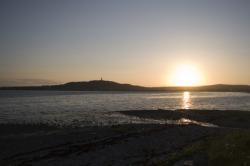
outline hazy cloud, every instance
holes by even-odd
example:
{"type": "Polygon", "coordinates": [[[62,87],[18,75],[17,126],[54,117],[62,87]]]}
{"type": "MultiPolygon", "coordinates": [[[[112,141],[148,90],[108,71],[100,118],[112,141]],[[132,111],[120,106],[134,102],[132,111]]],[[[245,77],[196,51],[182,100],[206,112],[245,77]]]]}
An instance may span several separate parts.
{"type": "Polygon", "coordinates": [[[51,85],[58,84],[59,82],[43,79],[0,79],[0,86],[32,86],[47,85],[51,85]]]}

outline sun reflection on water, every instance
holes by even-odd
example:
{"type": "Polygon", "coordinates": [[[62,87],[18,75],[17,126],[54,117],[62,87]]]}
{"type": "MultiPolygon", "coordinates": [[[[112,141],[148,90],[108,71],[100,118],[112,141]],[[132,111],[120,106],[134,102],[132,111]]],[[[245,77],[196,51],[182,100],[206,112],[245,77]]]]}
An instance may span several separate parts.
{"type": "Polygon", "coordinates": [[[190,92],[183,92],[183,100],[182,98],[183,102],[182,107],[184,109],[189,109],[191,105],[191,103],[190,99],[191,101],[190,96],[190,92]]]}

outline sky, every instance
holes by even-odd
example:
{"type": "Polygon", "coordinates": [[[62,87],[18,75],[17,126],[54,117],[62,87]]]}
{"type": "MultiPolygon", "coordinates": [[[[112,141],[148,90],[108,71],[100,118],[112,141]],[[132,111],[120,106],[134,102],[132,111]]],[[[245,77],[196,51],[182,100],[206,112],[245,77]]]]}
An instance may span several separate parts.
{"type": "Polygon", "coordinates": [[[171,79],[179,66],[188,65],[196,68],[202,78],[198,83],[202,85],[213,84],[250,84],[250,0],[244,0],[125,0],[6,0],[1,0],[0,5],[0,86],[30,85],[63,83],[73,81],[82,81],[102,79],[147,86],[172,86],[176,85],[171,79]]]}

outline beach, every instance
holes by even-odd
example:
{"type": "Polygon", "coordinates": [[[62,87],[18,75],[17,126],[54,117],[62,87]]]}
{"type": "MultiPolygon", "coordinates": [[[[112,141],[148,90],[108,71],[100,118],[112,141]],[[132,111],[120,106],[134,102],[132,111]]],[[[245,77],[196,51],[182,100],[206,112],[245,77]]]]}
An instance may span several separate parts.
{"type": "MultiPolygon", "coordinates": [[[[211,145],[218,140],[223,140],[225,136],[231,138],[238,144],[238,139],[233,139],[241,136],[245,139],[239,143],[244,144],[250,142],[249,132],[250,112],[244,111],[229,111],[207,110],[177,110],[173,111],[169,110],[131,110],[118,112],[128,116],[137,117],[141,119],[151,119],[163,121],[166,120],[182,120],[180,124],[128,124],[104,126],[77,127],[59,127],[42,124],[5,124],[1,125],[0,145],[1,149],[0,156],[1,165],[189,165],[209,165],[209,163],[224,162],[223,158],[219,161],[215,160],[213,156],[209,155],[211,149],[206,148],[207,144],[211,145]],[[191,148],[191,152],[186,155],[186,150],[193,146],[198,148],[191,148]],[[204,153],[196,153],[201,150],[204,153]]],[[[244,160],[245,163],[250,160],[244,160]]]]}

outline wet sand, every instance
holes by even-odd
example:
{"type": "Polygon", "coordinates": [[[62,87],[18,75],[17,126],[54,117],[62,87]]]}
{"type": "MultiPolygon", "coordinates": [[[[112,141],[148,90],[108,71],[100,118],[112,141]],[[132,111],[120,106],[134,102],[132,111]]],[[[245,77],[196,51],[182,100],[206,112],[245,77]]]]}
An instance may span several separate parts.
{"type": "MultiPolygon", "coordinates": [[[[44,125],[0,125],[0,129],[1,133],[0,138],[0,165],[39,165],[43,166],[48,165],[100,165],[157,165],[168,160],[172,154],[180,151],[184,148],[195,143],[208,138],[221,136],[236,131],[248,131],[250,124],[250,112],[227,111],[191,110],[179,110],[175,111],[159,110],[139,110],[135,111],[123,111],[119,113],[129,116],[135,116],[141,118],[145,118],[161,120],[171,119],[174,120],[185,118],[201,122],[213,123],[220,127],[205,127],[194,124],[171,125],[169,124],[132,124],[122,125],[75,128],[60,128],[44,125]]],[[[206,160],[201,161],[206,163],[206,160]]]]}
{"type": "Polygon", "coordinates": [[[159,120],[163,120],[167,119],[172,120],[177,120],[183,118],[189,119],[200,122],[204,122],[213,124],[217,125],[221,127],[236,128],[242,128],[249,129],[250,127],[250,111],[224,110],[226,111],[220,110],[183,110],[179,109],[181,110],[141,110],[121,111],[120,113],[131,116],[135,116],[141,118],[154,119],[159,120]]]}

